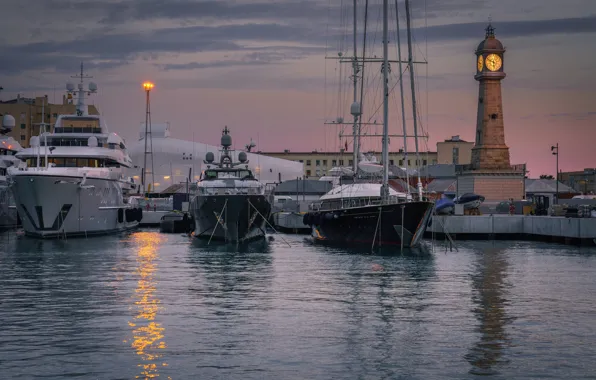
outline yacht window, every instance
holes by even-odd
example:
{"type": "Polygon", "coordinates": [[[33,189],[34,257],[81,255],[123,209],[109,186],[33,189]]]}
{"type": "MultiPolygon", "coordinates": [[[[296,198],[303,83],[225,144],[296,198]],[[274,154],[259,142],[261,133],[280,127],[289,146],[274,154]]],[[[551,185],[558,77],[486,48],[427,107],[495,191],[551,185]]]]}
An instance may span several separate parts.
{"type": "Polygon", "coordinates": [[[0,168],[0,175],[5,176],[7,171],[6,170],[5,168],[0,168]]]}

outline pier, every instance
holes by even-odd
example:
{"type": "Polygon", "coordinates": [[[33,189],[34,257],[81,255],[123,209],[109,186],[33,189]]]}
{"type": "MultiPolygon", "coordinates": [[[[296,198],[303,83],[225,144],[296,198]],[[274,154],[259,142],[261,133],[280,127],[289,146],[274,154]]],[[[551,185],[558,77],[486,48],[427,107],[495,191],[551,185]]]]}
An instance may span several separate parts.
{"type": "Polygon", "coordinates": [[[573,244],[585,244],[592,245],[596,244],[596,218],[573,218],[550,216],[535,216],[490,214],[492,215],[468,216],[456,216],[452,215],[440,216],[434,216],[432,225],[426,230],[426,236],[431,237],[433,233],[439,238],[447,233],[454,239],[459,240],[484,239],[498,239],[525,240],[532,239],[573,244]]]}

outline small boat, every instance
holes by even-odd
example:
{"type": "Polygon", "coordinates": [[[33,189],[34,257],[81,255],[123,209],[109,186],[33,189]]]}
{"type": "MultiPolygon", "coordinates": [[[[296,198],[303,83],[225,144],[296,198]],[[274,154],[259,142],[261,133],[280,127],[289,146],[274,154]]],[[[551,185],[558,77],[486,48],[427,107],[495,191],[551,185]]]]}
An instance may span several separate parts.
{"type": "Polygon", "coordinates": [[[187,213],[182,214],[175,212],[171,212],[162,216],[160,222],[160,231],[164,233],[185,233],[190,232],[193,228],[194,222],[189,218],[187,213]]]}
{"type": "Polygon", "coordinates": [[[484,201],[485,197],[477,194],[471,193],[464,193],[464,194],[454,199],[454,204],[463,204],[464,209],[474,209],[479,207],[484,201]]]}
{"type": "Polygon", "coordinates": [[[447,198],[441,198],[435,202],[435,210],[436,214],[444,215],[451,214],[454,212],[455,204],[451,199],[447,198]]]}

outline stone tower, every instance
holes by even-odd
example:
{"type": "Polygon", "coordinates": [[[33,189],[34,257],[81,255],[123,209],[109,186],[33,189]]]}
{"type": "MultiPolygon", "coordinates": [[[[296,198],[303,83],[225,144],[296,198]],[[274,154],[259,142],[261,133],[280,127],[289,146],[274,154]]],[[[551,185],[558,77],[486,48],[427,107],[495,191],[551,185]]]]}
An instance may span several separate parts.
{"type": "Polygon", "coordinates": [[[503,70],[504,48],[501,42],[495,38],[494,29],[490,23],[486,29],[485,39],[478,46],[476,50],[476,73],[474,78],[479,82],[479,89],[475,145],[472,149],[472,160],[471,165],[462,165],[457,174],[457,194],[474,193],[485,196],[486,201],[501,201],[511,199],[519,200],[525,198],[525,164],[511,166],[509,149],[505,143],[502,100],[501,93],[501,82],[506,76],[503,70]]]}
{"type": "Polygon", "coordinates": [[[474,78],[479,82],[479,89],[475,146],[472,151],[472,167],[477,170],[497,170],[510,169],[510,160],[509,149],[505,143],[502,100],[501,93],[501,80],[505,78],[504,65],[504,54],[505,50],[501,42],[495,38],[494,29],[490,23],[486,29],[485,39],[479,45],[475,52],[477,70],[474,78]]]}

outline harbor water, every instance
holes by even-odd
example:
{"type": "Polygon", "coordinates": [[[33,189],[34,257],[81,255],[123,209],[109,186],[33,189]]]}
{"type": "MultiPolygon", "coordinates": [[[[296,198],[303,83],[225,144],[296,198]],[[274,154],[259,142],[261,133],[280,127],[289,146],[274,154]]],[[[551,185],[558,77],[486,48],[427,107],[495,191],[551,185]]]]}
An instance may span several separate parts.
{"type": "Polygon", "coordinates": [[[29,238],[12,232],[0,234],[0,374],[6,379],[150,379],[470,379],[487,376],[496,379],[589,379],[596,373],[596,327],[594,316],[596,301],[596,249],[531,242],[458,242],[459,251],[446,251],[444,244],[426,242],[426,248],[401,254],[359,252],[313,245],[303,236],[274,234],[274,239],[237,247],[206,242],[177,234],[161,234],[152,228],[114,236],[44,241],[29,238]]]}

